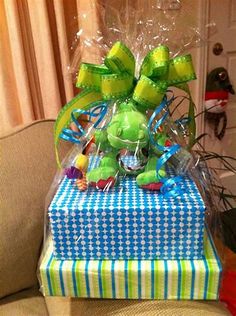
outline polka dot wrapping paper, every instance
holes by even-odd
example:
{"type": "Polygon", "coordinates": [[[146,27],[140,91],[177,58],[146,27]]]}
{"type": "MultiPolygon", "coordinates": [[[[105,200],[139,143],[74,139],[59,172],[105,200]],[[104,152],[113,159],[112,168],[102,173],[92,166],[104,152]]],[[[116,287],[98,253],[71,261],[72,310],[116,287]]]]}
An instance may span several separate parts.
{"type": "Polygon", "coordinates": [[[40,265],[40,276],[43,294],[49,296],[62,296],[90,298],[136,299],[171,299],[206,300],[214,300],[218,299],[218,291],[221,278],[222,267],[211,239],[206,230],[204,237],[204,258],[200,260],[74,260],[55,260],[52,251],[52,243],[50,242],[40,265]]]}
{"type": "MultiPolygon", "coordinates": [[[[113,259],[117,260],[126,259],[173,259],[203,259],[203,242],[204,228],[205,206],[196,185],[187,174],[179,185],[182,190],[181,196],[175,197],[164,197],[161,193],[148,191],[138,187],[134,177],[128,176],[119,178],[119,185],[106,192],[99,191],[91,187],[85,192],[78,191],[75,180],[64,177],[53,199],[48,211],[53,243],[54,258],[65,260],[70,259],[113,259]]],[[[170,175],[174,172],[169,170],[170,175]]]]}

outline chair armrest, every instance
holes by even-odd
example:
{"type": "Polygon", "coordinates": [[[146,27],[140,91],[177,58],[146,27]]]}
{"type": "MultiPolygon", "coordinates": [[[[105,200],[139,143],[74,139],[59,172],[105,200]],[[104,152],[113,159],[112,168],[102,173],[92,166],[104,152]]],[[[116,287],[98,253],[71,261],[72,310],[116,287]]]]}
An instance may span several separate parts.
{"type": "MultiPolygon", "coordinates": [[[[25,288],[29,288],[37,283],[36,273],[37,263],[43,236],[44,208],[45,198],[56,171],[56,165],[53,138],[53,120],[47,120],[45,121],[37,121],[29,125],[15,130],[11,133],[0,138],[1,165],[0,190],[0,268],[0,297],[14,293],[25,288]]],[[[62,146],[62,155],[68,150],[69,146],[62,146]]]]}

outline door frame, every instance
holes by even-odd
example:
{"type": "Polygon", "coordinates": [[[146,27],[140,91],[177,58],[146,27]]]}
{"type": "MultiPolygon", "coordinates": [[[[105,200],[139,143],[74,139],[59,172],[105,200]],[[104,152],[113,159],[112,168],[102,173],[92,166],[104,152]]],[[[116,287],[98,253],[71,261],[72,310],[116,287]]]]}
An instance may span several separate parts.
{"type": "MultiPolygon", "coordinates": [[[[199,29],[201,36],[206,43],[199,48],[196,53],[197,57],[197,68],[199,76],[197,79],[196,89],[196,100],[197,108],[198,112],[204,111],[205,91],[207,73],[208,57],[208,42],[209,29],[207,26],[209,23],[209,7],[210,5],[209,0],[201,0],[199,3],[200,8],[199,9],[199,17],[198,15],[199,23],[199,29]]],[[[197,117],[196,121],[197,131],[197,135],[205,133],[205,127],[204,114],[197,117]]],[[[200,141],[204,146],[204,136],[200,141]]]]}

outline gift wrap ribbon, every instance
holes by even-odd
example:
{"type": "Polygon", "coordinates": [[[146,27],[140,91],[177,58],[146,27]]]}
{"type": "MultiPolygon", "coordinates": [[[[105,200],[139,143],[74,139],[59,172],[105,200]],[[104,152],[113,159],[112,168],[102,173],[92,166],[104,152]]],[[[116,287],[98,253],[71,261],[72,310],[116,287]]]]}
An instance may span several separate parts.
{"type": "MultiPolygon", "coordinates": [[[[141,65],[139,78],[135,79],[135,59],[131,51],[121,42],[116,42],[108,53],[104,61],[104,65],[98,65],[86,63],[81,64],[77,80],[76,86],[85,89],[80,93],[66,105],[61,110],[56,121],[54,131],[54,137],[56,152],[57,163],[61,167],[57,149],[60,138],[78,143],[80,142],[79,138],[85,133],[82,128],[77,122],[78,114],[88,114],[91,116],[91,108],[98,106],[101,102],[122,99],[127,97],[131,98],[136,102],[138,109],[145,110],[149,109],[154,110],[161,102],[166,93],[169,86],[175,86],[189,92],[187,82],[196,78],[192,62],[191,55],[180,56],[170,59],[168,46],[159,46],[150,51],[145,57],[141,65]],[[75,132],[68,129],[69,125],[72,121],[76,123],[79,131],[75,132]],[[77,111],[77,117],[73,114],[77,111]]],[[[100,123],[105,114],[105,110],[100,111],[101,116],[97,115],[92,115],[97,117],[100,123]]]]}
{"type": "MultiPolygon", "coordinates": [[[[148,123],[148,130],[149,134],[150,142],[154,148],[156,148],[160,152],[164,152],[158,160],[156,166],[156,173],[159,174],[159,172],[169,159],[178,152],[182,147],[178,144],[174,144],[170,146],[163,146],[159,144],[155,141],[154,136],[158,131],[158,130],[167,118],[169,113],[167,110],[169,106],[173,100],[173,95],[168,101],[166,95],[165,95],[160,105],[156,109],[151,116],[148,123]],[[162,111],[166,112],[158,119],[156,118],[160,115],[162,111]]],[[[182,193],[182,189],[181,189],[176,185],[182,181],[182,176],[178,175],[171,178],[164,177],[160,179],[163,184],[160,189],[161,193],[166,196],[170,196],[175,197],[182,193]]]]}

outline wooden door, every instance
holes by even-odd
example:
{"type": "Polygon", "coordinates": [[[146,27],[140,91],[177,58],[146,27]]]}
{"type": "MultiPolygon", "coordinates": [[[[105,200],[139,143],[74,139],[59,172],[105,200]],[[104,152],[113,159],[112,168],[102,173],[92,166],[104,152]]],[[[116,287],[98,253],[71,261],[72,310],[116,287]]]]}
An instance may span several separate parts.
{"type": "MultiPolygon", "coordinates": [[[[207,67],[208,72],[217,67],[223,67],[227,69],[231,82],[236,92],[236,0],[209,0],[209,21],[214,21],[217,27],[217,31],[210,39],[208,47],[208,60],[207,67]],[[221,43],[223,47],[223,52],[219,55],[215,55],[213,52],[213,48],[216,43],[221,43]]],[[[229,100],[226,111],[228,120],[226,132],[222,140],[218,140],[214,135],[213,131],[206,122],[205,130],[210,136],[205,139],[205,147],[209,150],[217,152],[218,154],[236,157],[236,94],[234,95],[229,94],[229,100]]],[[[222,171],[220,171],[220,175],[227,186],[236,191],[236,177],[222,171]]]]}

